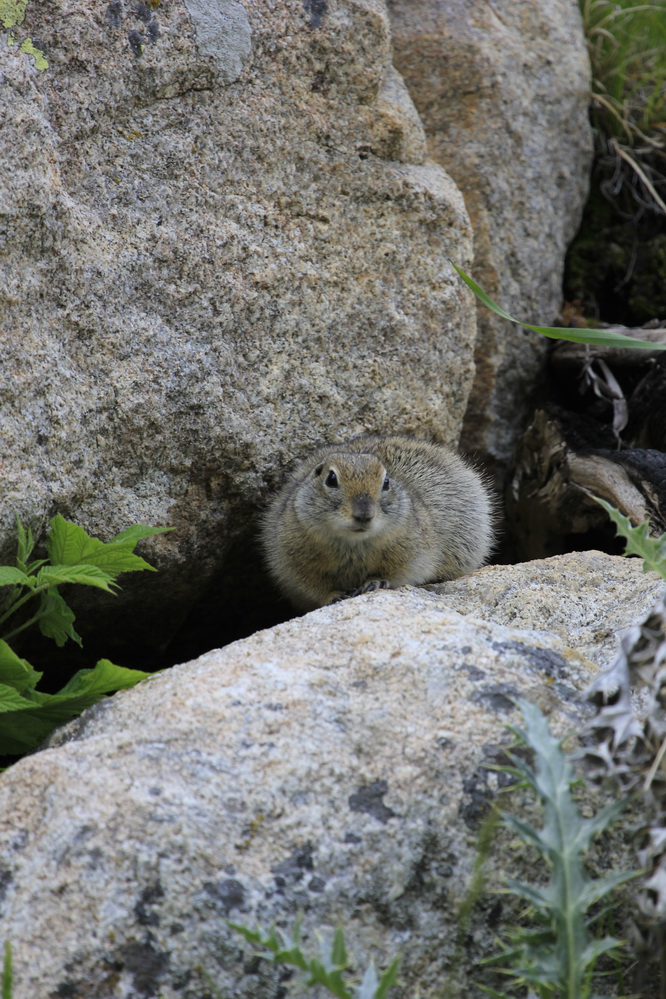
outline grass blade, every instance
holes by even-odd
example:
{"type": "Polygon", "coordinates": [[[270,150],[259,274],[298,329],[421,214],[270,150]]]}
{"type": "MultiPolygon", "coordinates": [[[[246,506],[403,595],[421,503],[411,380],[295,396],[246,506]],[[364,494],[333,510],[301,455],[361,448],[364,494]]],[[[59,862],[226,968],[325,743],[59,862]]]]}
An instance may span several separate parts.
{"type": "Polygon", "coordinates": [[[12,999],[13,979],[12,952],[10,941],[5,941],[2,980],[2,999],[12,999]]]}
{"type": "Polygon", "coordinates": [[[610,330],[592,329],[579,330],[567,328],[535,326],[514,318],[494,302],[480,286],[460,268],[453,261],[449,261],[461,278],[483,304],[500,317],[512,323],[550,338],[594,345],[598,345],[636,349],[666,350],[666,344],[657,343],[635,339],[610,330]]]}

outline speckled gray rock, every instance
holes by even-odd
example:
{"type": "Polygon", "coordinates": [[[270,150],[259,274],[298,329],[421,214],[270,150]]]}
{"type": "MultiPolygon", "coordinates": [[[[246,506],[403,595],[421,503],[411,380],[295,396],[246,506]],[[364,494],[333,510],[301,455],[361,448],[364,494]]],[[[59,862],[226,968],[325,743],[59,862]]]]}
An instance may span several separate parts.
{"type": "Polygon", "coordinates": [[[599,551],[585,551],[512,565],[490,566],[464,578],[428,587],[430,591],[440,594],[451,609],[485,620],[517,628],[537,629],[552,633],[603,668],[614,658],[620,635],[644,616],[664,591],[664,581],[654,572],[644,573],[642,559],[610,555],[599,551]]]}
{"type": "MultiPolygon", "coordinates": [[[[455,945],[456,911],[469,883],[479,822],[501,779],[493,769],[508,738],[503,723],[518,721],[510,700],[519,694],[542,705],[559,735],[580,725],[578,696],[597,668],[557,637],[462,616],[434,593],[410,589],[378,592],[323,609],[173,669],[90,710],[55,738],[52,747],[24,760],[0,777],[0,939],[10,939],[14,947],[15,999],[72,995],[80,999],[139,999],[145,997],[204,999],[206,971],[227,999],[274,999],[283,994],[276,971],[249,960],[250,952],[228,928],[226,919],[291,926],[301,911],[307,938],[343,920],[358,966],[400,950],[403,954],[401,998],[440,996],[455,945]]],[[[502,904],[492,896],[478,906],[464,952],[475,962],[492,950],[502,904]]],[[[589,591],[589,615],[605,630],[615,611],[589,591]]],[[[500,877],[507,855],[514,876],[520,861],[512,844],[493,857],[492,876],[500,877]]],[[[463,965],[460,996],[476,996],[463,965]]]]}
{"type": "MultiPolygon", "coordinates": [[[[475,279],[511,314],[532,323],[551,326],[559,313],[565,249],[577,230],[587,191],[593,139],[588,118],[590,72],[578,0],[533,0],[529,2],[466,0],[390,0],[395,65],[404,77],[426,129],[429,154],[449,171],[463,192],[474,227],[475,279]]],[[[547,340],[513,326],[479,306],[479,335],[476,355],[477,373],[463,436],[464,447],[482,451],[503,465],[510,456],[526,412],[527,396],[542,365],[547,340]]]]}
{"type": "Polygon", "coordinates": [[[326,4],[289,0],[174,0],[160,4],[118,0],[58,0],[27,4],[25,22],[13,30],[17,42],[34,37],[49,62],[44,73],[16,46],[0,46],[2,141],[0,156],[0,307],[3,319],[0,426],[0,562],[10,554],[16,512],[37,534],[56,510],[106,539],[133,522],[175,525],[176,531],[145,546],[163,571],[151,584],[138,617],[156,641],[166,638],[213,573],[226,569],[228,552],[243,531],[250,533],[263,498],[288,463],[318,443],[371,430],[418,430],[452,442],[458,436],[473,375],[474,311],[447,259],[471,264],[471,233],[463,199],[443,168],[425,160],[424,132],[402,80],[392,67],[388,15],[380,0],[339,0],[326,4]]]}

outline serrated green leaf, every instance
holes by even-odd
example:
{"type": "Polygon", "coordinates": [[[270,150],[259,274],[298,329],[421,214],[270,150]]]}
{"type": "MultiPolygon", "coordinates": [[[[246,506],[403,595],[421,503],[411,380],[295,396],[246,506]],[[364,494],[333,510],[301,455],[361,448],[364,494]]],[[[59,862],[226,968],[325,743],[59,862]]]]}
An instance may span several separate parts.
{"type": "Polygon", "coordinates": [[[138,524],[130,527],[121,532],[113,538],[111,543],[119,542],[132,544],[132,550],[135,544],[140,540],[144,538],[169,532],[176,528],[170,527],[154,527],[138,524]]]}
{"type": "Polygon", "coordinates": [[[24,572],[21,569],[9,566],[0,566],[0,586],[32,586],[32,579],[24,572]]]}
{"type": "MultiPolygon", "coordinates": [[[[298,967],[308,973],[306,985],[315,986],[320,985],[338,999],[352,999],[352,995],[345,986],[342,978],[343,966],[348,961],[342,928],[337,930],[330,944],[320,939],[323,960],[307,959],[298,946],[293,946],[289,949],[285,949],[286,936],[280,933],[284,941],[281,945],[274,927],[267,932],[258,927],[252,931],[246,926],[228,921],[228,925],[239,933],[249,942],[256,946],[269,948],[261,956],[275,963],[283,963],[298,967]],[[342,963],[336,967],[336,962],[342,963]]],[[[356,999],[365,999],[366,993],[370,999],[386,999],[389,989],[396,983],[399,958],[395,958],[378,980],[374,968],[368,970],[364,979],[366,992],[357,992],[356,999]],[[371,992],[367,992],[368,983],[372,982],[373,987],[371,992]]],[[[300,938],[300,921],[297,921],[290,938],[293,945],[297,944],[300,938]]]]}
{"type": "Polygon", "coordinates": [[[612,802],[598,811],[594,816],[584,820],[586,829],[590,831],[592,836],[604,831],[612,825],[625,809],[627,802],[620,798],[619,800],[612,802]]]}
{"type": "Polygon", "coordinates": [[[635,871],[623,871],[613,872],[588,882],[581,892],[581,903],[585,909],[605,897],[613,890],[623,884],[638,877],[641,873],[640,869],[635,871]]]}
{"type": "Polygon", "coordinates": [[[55,586],[68,583],[77,583],[97,587],[113,594],[111,586],[115,585],[111,576],[96,565],[84,563],[73,565],[47,565],[41,568],[35,578],[39,586],[46,584],[51,586],[55,586]]]}
{"type": "Polygon", "coordinates": [[[291,935],[289,943],[283,933],[280,939],[273,923],[267,932],[259,927],[252,931],[246,926],[229,921],[228,925],[239,933],[249,942],[267,949],[261,956],[274,963],[283,963],[297,967],[303,971],[308,971],[309,963],[299,947],[300,929],[300,920],[297,920],[291,935]]]}
{"type": "Polygon", "coordinates": [[[17,563],[22,563],[21,568],[28,561],[34,547],[34,542],[32,532],[30,529],[26,532],[18,515],[16,515],[17,535],[18,542],[17,547],[17,563]]]}
{"type": "Polygon", "coordinates": [[[132,549],[123,543],[108,542],[97,553],[88,557],[87,562],[98,567],[107,573],[113,579],[124,572],[147,571],[156,572],[157,570],[144,559],[132,553],[132,549]]]}
{"type": "Polygon", "coordinates": [[[603,937],[605,938],[591,940],[583,952],[581,956],[582,961],[585,966],[595,963],[598,958],[603,954],[615,951],[623,943],[620,939],[612,937],[603,937]]]}
{"type": "Polygon", "coordinates": [[[263,931],[258,927],[253,930],[242,924],[238,924],[227,920],[227,925],[245,938],[249,942],[258,945],[263,945],[263,931]]]}
{"type": "Polygon", "coordinates": [[[499,992],[478,982],[475,982],[476,987],[491,997],[491,999],[512,999],[507,994],[503,992],[499,992]]]}
{"type": "Polygon", "coordinates": [[[19,693],[11,687],[0,685],[0,754],[21,755],[37,747],[59,723],[53,721],[41,713],[40,705],[19,693]]]}
{"type": "Polygon", "coordinates": [[[283,963],[300,969],[306,971],[308,968],[308,963],[298,946],[293,947],[278,947],[267,952],[263,956],[269,959],[274,963],[283,963]]]}
{"type": "Polygon", "coordinates": [[[371,961],[356,992],[356,999],[376,999],[376,993],[378,988],[379,982],[374,965],[371,961]]]}
{"type": "Polygon", "coordinates": [[[538,326],[525,323],[512,317],[492,300],[483,289],[458,266],[451,261],[449,261],[462,279],[480,301],[493,312],[511,323],[533,331],[550,338],[594,345],[598,345],[636,349],[660,350],[666,349],[666,344],[662,344],[639,340],[609,330],[593,329],[576,329],[538,326]]]}
{"type": "Polygon", "coordinates": [[[115,540],[105,543],[88,535],[82,527],[67,521],[58,515],[51,520],[51,528],[46,545],[50,560],[55,565],[75,565],[86,564],[96,566],[104,571],[112,579],[124,572],[147,570],[156,571],[148,562],[132,553],[138,538],[123,541],[115,540]]]}
{"type": "Polygon", "coordinates": [[[28,662],[17,655],[6,642],[0,640],[0,684],[8,686],[20,693],[34,688],[41,678],[43,674],[35,670],[28,662]]]}
{"type": "Polygon", "coordinates": [[[630,520],[606,501],[595,496],[596,502],[604,508],[616,526],[618,535],[622,536],[626,542],[625,555],[636,554],[644,560],[644,571],[655,571],[666,580],[666,533],[654,539],[649,534],[649,523],[645,522],[637,526],[633,526],[630,520]]]}
{"type": "Polygon", "coordinates": [[[518,834],[523,841],[531,844],[541,851],[544,847],[544,845],[541,834],[535,827],[528,822],[516,816],[508,814],[503,817],[503,823],[508,827],[518,834]]]}
{"type": "Polygon", "coordinates": [[[309,977],[307,983],[309,985],[321,985],[327,988],[330,993],[336,996],[336,999],[354,999],[345,987],[342,979],[340,970],[328,970],[321,961],[312,958],[308,963],[308,967],[309,977]]]}
{"type": "MultiPolygon", "coordinates": [[[[523,958],[529,944],[521,944],[521,946],[513,947],[508,947],[499,952],[477,962],[479,966],[497,965],[500,961],[505,963],[504,967],[493,968],[497,973],[513,975],[519,959],[523,958]]],[[[548,938],[552,945],[552,934],[549,934],[548,938]]]]}
{"type": "Polygon", "coordinates": [[[77,645],[82,646],[82,640],[72,625],[76,616],[56,588],[39,594],[40,604],[40,615],[38,625],[40,632],[46,637],[53,639],[59,647],[63,646],[68,639],[72,639],[77,645]]]}
{"type": "Polygon", "coordinates": [[[510,878],[506,878],[506,883],[510,891],[510,893],[522,898],[540,910],[548,909],[552,904],[553,900],[551,890],[547,887],[536,886],[510,878]]]}
{"type": "Polygon", "coordinates": [[[22,754],[35,748],[58,726],[72,719],[107,694],[131,687],[150,674],[117,666],[107,660],[99,660],[94,669],[80,670],[57,694],[49,694],[31,690],[29,698],[20,695],[13,688],[0,685],[0,709],[1,714],[0,737],[0,754],[22,754]]]}
{"type": "Polygon", "coordinates": [[[342,941],[342,949],[345,959],[341,964],[336,958],[336,953],[340,948],[340,943],[339,934],[342,931],[337,929],[332,939],[331,938],[318,935],[321,960],[322,966],[328,971],[339,970],[345,967],[346,963],[346,953],[344,949],[344,938],[342,941]]]}
{"type": "MultiPolygon", "coordinates": [[[[556,992],[562,985],[562,976],[566,974],[566,970],[557,965],[550,967],[548,963],[535,961],[528,966],[510,969],[515,972],[515,982],[545,987],[556,992]]],[[[564,992],[566,999],[581,999],[582,993],[576,984],[574,991],[564,992]]]]}
{"type": "Polygon", "coordinates": [[[6,684],[0,684],[0,712],[3,713],[11,711],[20,710],[30,706],[31,702],[24,697],[22,693],[18,692],[14,687],[6,684]]]}
{"type": "Polygon", "coordinates": [[[33,574],[43,565],[47,564],[48,560],[46,559],[38,559],[40,560],[35,560],[24,567],[24,571],[29,575],[33,574]]]}
{"type": "Polygon", "coordinates": [[[565,999],[578,999],[587,994],[596,959],[612,947],[610,940],[594,941],[584,915],[592,903],[607,898],[611,890],[632,876],[626,872],[617,872],[596,880],[589,878],[583,865],[583,855],[595,834],[607,828],[620,812],[622,805],[614,802],[589,819],[582,818],[572,795],[575,782],[571,763],[538,708],[525,700],[516,699],[524,720],[524,729],[510,728],[534,754],[533,767],[525,763],[526,779],[543,805],[543,826],[539,829],[514,816],[504,816],[505,823],[548,860],[551,877],[546,885],[533,885],[515,881],[507,881],[508,891],[529,902],[535,911],[534,919],[544,925],[538,929],[520,928],[511,935],[512,946],[493,959],[504,961],[504,971],[513,976],[514,984],[531,986],[541,998],[555,993],[565,999]]]}
{"type": "Polygon", "coordinates": [[[277,930],[274,924],[271,924],[267,932],[264,933],[262,940],[262,944],[269,949],[272,953],[274,955],[285,948],[285,939],[283,934],[277,930]]]}
{"type": "Polygon", "coordinates": [[[73,699],[83,698],[89,700],[92,705],[100,695],[107,694],[132,687],[141,680],[149,678],[152,674],[138,670],[119,666],[106,659],[100,659],[93,669],[85,669],[78,671],[54,697],[73,699]]]}
{"type": "Polygon", "coordinates": [[[348,957],[345,945],[343,929],[338,927],[334,936],[331,949],[331,960],[333,965],[342,968],[346,967],[348,962],[348,957]]]}
{"type": "Polygon", "coordinates": [[[398,978],[398,971],[400,963],[400,957],[396,956],[391,962],[388,967],[381,975],[379,980],[379,984],[376,990],[375,999],[386,999],[388,992],[393,986],[397,984],[398,978]]]}
{"type": "Polygon", "coordinates": [[[51,564],[73,565],[88,561],[88,555],[97,552],[104,543],[97,539],[90,537],[82,527],[66,520],[58,513],[50,522],[50,527],[46,545],[51,564]]]}
{"type": "Polygon", "coordinates": [[[301,925],[302,917],[298,916],[296,919],[290,935],[290,939],[293,946],[300,946],[301,938],[301,925]]]}

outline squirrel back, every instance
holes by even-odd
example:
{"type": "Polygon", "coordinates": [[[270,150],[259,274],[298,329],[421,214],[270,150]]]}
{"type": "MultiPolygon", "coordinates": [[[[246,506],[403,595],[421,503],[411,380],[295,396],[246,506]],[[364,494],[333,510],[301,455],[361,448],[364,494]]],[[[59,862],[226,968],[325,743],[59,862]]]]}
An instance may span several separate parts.
{"type": "Polygon", "coordinates": [[[321,449],[298,465],[268,508],[262,527],[262,541],[270,571],[279,587],[298,609],[305,611],[366,590],[456,578],[484,564],[493,543],[492,504],[482,477],[451,448],[400,436],[363,437],[321,449]]]}

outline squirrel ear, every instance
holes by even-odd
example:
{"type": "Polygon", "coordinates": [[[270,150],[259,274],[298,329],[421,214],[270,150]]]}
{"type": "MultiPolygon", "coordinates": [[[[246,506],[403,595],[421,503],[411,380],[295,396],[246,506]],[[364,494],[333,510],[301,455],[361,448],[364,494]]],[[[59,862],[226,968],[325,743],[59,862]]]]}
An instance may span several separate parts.
{"type": "Polygon", "coordinates": [[[314,473],[316,477],[320,476],[323,469],[323,463],[321,463],[314,469],[314,473]]]}

